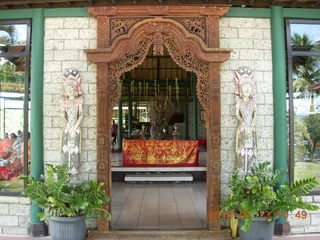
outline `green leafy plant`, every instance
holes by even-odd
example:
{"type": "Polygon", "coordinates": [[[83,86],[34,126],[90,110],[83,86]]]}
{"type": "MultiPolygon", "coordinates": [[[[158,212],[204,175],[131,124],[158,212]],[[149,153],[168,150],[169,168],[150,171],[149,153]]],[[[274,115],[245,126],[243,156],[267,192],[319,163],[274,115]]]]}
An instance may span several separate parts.
{"type": "Polygon", "coordinates": [[[307,194],[315,187],[320,184],[315,177],[296,181],[290,185],[286,183],[279,186],[280,178],[287,172],[282,169],[273,170],[269,166],[271,162],[264,162],[250,168],[247,174],[240,174],[238,170],[233,172],[230,187],[233,195],[221,204],[222,212],[227,212],[232,211],[240,214],[245,223],[241,228],[243,231],[247,231],[251,226],[253,217],[262,217],[271,223],[276,218],[286,217],[288,213],[297,209],[317,210],[319,207],[304,201],[302,196],[307,194]],[[278,186],[276,191],[276,186],[278,186]]]}
{"type": "Polygon", "coordinates": [[[104,184],[91,180],[87,182],[76,185],[77,184],[70,184],[71,178],[67,173],[67,164],[57,166],[47,165],[47,170],[45,176],[39,180],[32,177],[23,176],[22,179],[26,179],[28,182],[26,187],[23,192],[23,196],[28,197],[41,208],[45,211],[39,214],[42,221],[53,216],[58,217],[66,217],[83,216],[87,217],[102,216],[109,221],[111,217],[104,205],[109,202],[110,199],[102,188],[104,184]]]}

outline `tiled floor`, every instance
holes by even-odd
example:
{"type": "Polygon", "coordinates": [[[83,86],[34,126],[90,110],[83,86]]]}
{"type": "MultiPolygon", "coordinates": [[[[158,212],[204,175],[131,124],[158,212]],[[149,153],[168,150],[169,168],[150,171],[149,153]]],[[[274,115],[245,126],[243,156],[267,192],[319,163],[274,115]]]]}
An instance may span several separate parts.
{"type": "Polygon", "coordinates": [[[177,183],[173,184],[157,183],[131,184],[133,183],[113,182],[112,213],[113,219],[112,226],[114,230],[152,230],[205,229],[206,225],[206,202],[205,183],[177,183]]]}

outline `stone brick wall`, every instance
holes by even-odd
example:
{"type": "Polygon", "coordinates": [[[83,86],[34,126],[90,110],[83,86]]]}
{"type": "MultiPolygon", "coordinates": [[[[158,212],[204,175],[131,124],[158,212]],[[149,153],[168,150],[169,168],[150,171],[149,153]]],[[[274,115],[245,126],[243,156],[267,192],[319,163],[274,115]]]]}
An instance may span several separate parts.
{"type": "Polygon", "coordinates": [[[81,88],[84,94],[83,119],[81,124],[82,130],[82,149],[80,163],[80,173],[76,180],[81,181],[96,178],[96,65],[87,61],[84,49],[92,48],[96,48],[96,18],[45,18],[45,42],[44,46],[45,50],[44,63],[44,159],[45,163],[55,164],[61,164],[61,154],[59,150],[63,124],[63,120],[61,116],[61,103],[60,99],[63,75],[66,68],[75,68],[80,72],[81,78],[81,88]]]}
{"type": "MultiPolygon", "coordinates": [[[[297,210],[290,214],[289,213],[288,221],[290,222],[291,232],[293,234],[314,233],[319,233],[320,231],[320,211],[306,211],[307,215],[306,219],[302,217],[301,212],[302,210],[297,210]],[[298,211],[300,211],[300,214],[298,214],[298,211]]],[[[320,206],[320,196],[305,196],[304,198],[305,200],[314,204],[320,206]]]]}
{"type": "Polygon", "coordinates": [[[229,189],[227,185],[229,181],[231,172],[234,167],[236,157],[235,154],[235,138],[238,121],[235,115],[235,98],[234,94],[235,90],[234,77],[234,72],[240,67],[248,67],[254,72],[257,88],[256,92],[257,110],[256,126],[258,142],[258,161],[268,161],[273,162],[273,114],[272,65],[271,42],[270,19],[248,18],[222,18],[220,21],[220,46],[223,48],[231,48],[232,52],[229,60],[223,63],[221,67],[221,105],[222,117],[221,115],[222,149],[221,155],[222,161],[222,173],[221,177],[222,181],[222,198],[225,198],[229,193],[229,189]]]}
{"type": "Polygon", "coordinates": [[[27,235],[27,229],[29,224],[31,220],[30,215],[30,202],[28,198],[16,197],[0,196],[0,235],[27,235]]]}

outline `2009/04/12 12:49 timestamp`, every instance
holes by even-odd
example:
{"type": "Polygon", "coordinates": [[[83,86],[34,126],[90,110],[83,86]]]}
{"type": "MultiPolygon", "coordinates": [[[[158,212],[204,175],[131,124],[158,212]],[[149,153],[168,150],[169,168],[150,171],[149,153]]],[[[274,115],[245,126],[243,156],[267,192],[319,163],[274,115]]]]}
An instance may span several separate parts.
{"type": "MultiPolygon", "coordinates": [[[[253,216],[251,211],[240,211],[240,213],[239,214],[241,219],[249,219],[253,217],[258,217],[267,219],[271,218],[271,214],[270,211],[260,211],[258,212],[258,216],[253,216]]],[[[234,214],[233,215],[233,211],[227,211],[229,212],[223,211],[218,211],[210,211],[209,214],[209,219],[213,219],[226,218],[231,219],[234,214]]],[[[294,216],[294,217],[302,219],[306,219],[308,215],[307,212],[307,211],[302,210],[304,211],[298,211],[294,216]]],[[[276,215],[272,217],[281,218],[288,218],[288,211],[283,211],[285,212],[278,211],[276,215]]]]}

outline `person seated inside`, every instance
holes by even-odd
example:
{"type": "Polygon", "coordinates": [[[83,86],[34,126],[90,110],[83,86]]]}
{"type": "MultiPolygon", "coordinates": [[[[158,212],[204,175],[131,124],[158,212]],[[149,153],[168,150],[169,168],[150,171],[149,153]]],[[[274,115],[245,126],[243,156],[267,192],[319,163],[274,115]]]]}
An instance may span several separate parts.
{"type": "Polygon", "coordinates": [[[2,141],[1,143],[0,141],[0,158],[6,159],[10,157],[12,144],[13,144],[13,140],[9,138],[8,133],[6,133],[3,140],[2,141]]]}

